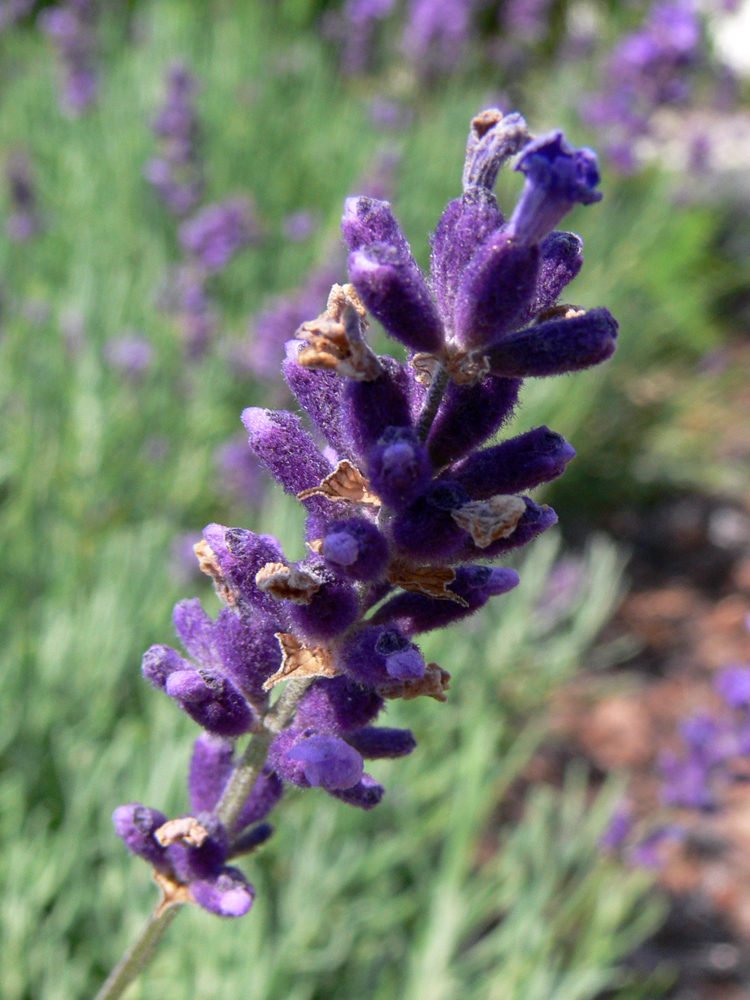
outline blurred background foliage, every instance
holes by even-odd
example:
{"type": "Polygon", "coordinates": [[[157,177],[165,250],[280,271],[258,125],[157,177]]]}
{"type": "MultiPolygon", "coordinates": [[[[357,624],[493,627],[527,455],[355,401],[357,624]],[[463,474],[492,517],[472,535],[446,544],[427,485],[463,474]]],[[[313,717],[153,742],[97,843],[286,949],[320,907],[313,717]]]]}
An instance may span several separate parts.
{"type": "MultiPolygon", "coordinates": [[[[643,19],[644,5],[595,4],[596,36],[587,50],[566,51],[572,4],[550,4],[544,33],[506,58],[487,58],[497,34],[495,5],[485,4],[476,15],[477,44],[448,73],[419,75],[397,44],[397,19],[381,25],[371,67],[355,74],[341,72],[339,38],[325,26],[343,10],[335,0],[263,0],[251,3],[136,0],[101,5],[97,24],[99,95],[77,118],[61,112],[59,66],[32,4],[0,34],[0,148],[6,161],[21,153],[31,165],[40,231],[24,243],[0,233],[3,310],[0,334],[0,517],[5,554],[0,606],[1,995],[8,1000],[59,1000],[90,995],[134,934],[155,897],[145,867],[129,858],[111,831],[112,808],[135,798],[177,814],[185,808],[183,781],[195,726],[144,686],[139,657],[151,642],[170,642],[173,602],[198,592],[215,611],[219,605],[183,553],[209,520],[277,532],[293,558],[301,555],[294,507],[262,484],[251,495],[233,487],[216,449],[236,438],[242,406],[287,403],[279,380],[254,376],[235,362],[253,338],[253,318],[326,268],[345,278],[337,227],[343,198],[377,182],[383,185],[422,265],[428,264],[428,236],[447,200],[458,195],[465,137],[471,116],[491,103],[522,110],[535,132],[562,125],[575,143],[598,143],[577,112],[607,46],[643,19]],[[150,126],[164,97],[166,72],[179,59],[197,76],[207,203],[240,194],[253,198],[262,237],[207,281],[218,329],[203,356],[189,357],[174,315],[163,306],[170,275],[181,259],[177,225],[143,177],[156,147],[150,126]],[[108,344],[136,334],[150,344],[150,362],[137,372],[112,362],[108,344]],[[372,102],[380,94],[405,112],[397,127],[373,119],[372,102]],[[287,238],[284,220],[304,210],[317,222],[305,240],[287,238]]],[[[658,923],[661,910],[644,873],[628,871],[597,850],[618,790],[606,786],[592,804],[583,772],[571,770],[563,789],[533,789],[525,809],[509,821],[502,802],[544,733],[544,707],[549,694],[584,663],[612,664],[623,652],[595,641],[617,604],[625,555],[596,531],[617,507],[695,483],[745,494],[746,478],[707,446],[742,387],[741,370],[724,360],[747,336],[750,248],[746,207],[725,183],[720,198],[704,193],[713,186],[656,159],[625,177],[604,163],[603,203],[571,215],[569,227],[584,237],[587,263],[566,297],[577,304],[609,307],[621,324],[620,350],[601,370],[527,385],[516,425],[521,430],[546,422],[571,440],[580,456],[547,497],[576,531],[578,586],[549,613],[555,571],[567,548],[560,535],[538,542],[521,563],[522,586],[482,616],[432,642],[427,652],[454,674],[448,705],[397,704],[388,717],[414,728],[420,744],[412,758],[379,766],[390,793],[375,813],[358,814],[319,794],[291,795],[279,813],[279,833],[248,867],[259,894],[251,916],[232,924],[198,911],[183,915],[134,997],[351,998],[574,1000],[657,995],[661,983],[631,980],[620,962],[658,923]]],[[[512,207],[521,178],[508,171],[497,186],[501,206],[512,207]]]]}

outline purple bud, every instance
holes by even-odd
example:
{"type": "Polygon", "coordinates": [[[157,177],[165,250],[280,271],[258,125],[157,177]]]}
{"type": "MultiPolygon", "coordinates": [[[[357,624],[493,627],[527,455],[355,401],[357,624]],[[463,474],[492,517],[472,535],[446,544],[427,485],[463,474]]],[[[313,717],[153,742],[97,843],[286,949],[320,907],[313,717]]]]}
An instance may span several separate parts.
{"type": "Polygon", "coordinates": [[[229,857],[231,859],[238,856],[252,852],[269,839],[274,832],[274,827],[268,823],[261,823],[245,832],[234,840],[231,846],[229,857]]]}
{"type": "Polygon", "coordinates": [[[320,434],[329,441],[340,457],[350,457],[348,453],[348,442],[340,414],[344,382],[340,376],[331,371],[310,370],[298,364],[295,357],[304,345],[300,340],[292,340],[286,343],[287,356],[282,366],[284,376],[290,388],[320,434]]]}
{"type": "Polygon", "coordinates": [[[416,647],[396,628],[380,626],[360,629],[344,641],[340,653],[341,665],[354,680],[367,685],[375,686],[386,683],[392,678],[409,679],[424,676],[425,661],[416,647]]]}
{"type": "Polygon", "coordinates": [[[452,512],[458,510],[469,501],[468,495],[461,487],[450,481],[439,481],[434,483],[415,501],[395,518],[392,524],[392,540],[401,552],[411,557],[434,563],[448,561],[460,550],[467,538],[467,532],[459,526],[452,516],[452,512]]]}
{"type": "Polygon", "coordinates": [[[382,323],[387,333],[414,351],[437,352],[442,346],[444,337],[442,324],[420,269],[410,258],[405,258],[393,245],[378,243],[350,254],[348,261],[350,278],[369,312],[382,323]]]}
{"type": "Polygon", "coordinates": [[[475,386],[458,385],[453,382],[449,385],[432,426],[427,440],[427,444],[431,460],[436,468],[441,468],[469,453],[498,431],[503,424],[510,419],[518,399],[521,383],[518,379],[488,377],[475,386]]]}
{"type": "Polygon", "coordinates": [[[404,366],[392,359],[384,357],[380,359],[384,370],[378,378],[370,382],[347,381],[344,390],[341,418],[348,430],[355,453],[363,459],[390,426],[407,427],[411,424],[411,412],[409,400],[409,389],[410,375],[404,366]]]}
{"type": "Polygon", "coordinates": [[[723,669],[716,677],[715,684],[718,693],[731,708],[747,708],[750,704],[750,667],[734,666],[723,669]]]}
{"type": "MultiPolygon", "coordinates": [[[[299,417],[292,413],[252,407],[243,411],[242,420],[249,434],[250,447],[266,465],[285,491],[294,495],[306,489],[318,486],[332,470],[332,466],[320,452],[312,438],[304,428],[299,417]]],[[[325,521],[332,517],[345,515],[347,506],[314,496],[302,502],[317,523],[309,528],[309,533],[320,535],[325,521]]],[[[356,385],[367,385],[371,383],[352,383],[356,385]]]]}
{"type": "Polygon", "coordinates": [[[213,811],[222,793],[233,768],[234,743],[230,740],[203,732],[195,742],[190,766],[189,781],[191,808],[194,814],[213,811]]]}
{"type": "Polygon", "coordinates": [[[425,660],[419,651],[414,648],[400,649],[386,656],[386,670],[389,676],[398,679],[418,679],[424,676],[425,668],[425,660]]]}
{"type": "Polygon", "coordinates": [[[374,524],[361,518],[351,518],[347,520],[331,522],[327,527],[323,540],[321,552],[326,561],[350,579],[365,581],[377,580],[382,574],[388,561],[388,544],[385,538],[374,524]]]}
{"type": "Polygon", "coordinates": [[[352,787],[360,781],[363,771],[363,762],[359,753],[338,737],[312,736],[296,743],[288,752],[288,757],[302,762],[302,768],[307,782],[314,787],[322,786],[328,789],[343,789],[352,787]]]}
{"type": "Polygon", "coordinates": [[[198,819],[206,829],[209,836],[198,846],[191,846],[183,841],[177,841],[167,846],[167,853],[178,880],[187,884],[196,879],[205,879],[216,875],[221,871],[229,852],[229,838],[224,827],[213,817],[203,814],[198,819]]]}
{"type": "Polygon", "coordinates": [[[417,745],[413,733],[409,730],[379,727],[365,727],[350,734],[347,738],[347,742],[365,759],[391,759],[407,755],[413,751],[417,745]]]}
{"type": "Polygon", "coordinates": [[[359,783],[347,789],[330,791],[330,794],[348,804],[366,810],[373,808],[381,802],[385,790],[381,784],[365,773],[359,783]]]}
{"type": "Polygon", "coordinates": [[[432,598],[422,594],[410,593],[397,594],[383,605],[371,620],[373,624],[395,623],[407,637],[445,627],[473,614],[487,603],[490,597],[506,593],[519,584],[519,577],[516,571],[509,568],[490,568],[483,565],[457,568],[456,578],[449,586],[450,590],[462,597],[466,605],[447,600],[432,598]]]}
{"type": "Polygon", "coordinates": [[[176,699],[185,712],[206,730],[220,736],[240,736],[252,727],[253,717],[250,708],[231,682],[218,674],[208,670],[183,669],[171,673],[166,680],[166,693],[176,699]]]}
{"type": "Polygon", "coordinates": [[[123,840],[130,851],[141,857],[161,872],[170,873],[171,869],[166,850],[154,837],[154,832],[167,822],[167,818],[163,813],[135,803],[117,807],[112,816],[116,834],[123,840]]]}
{"type": "Polygon", "coordinates": [[[580,315],[543,322],[512,335],[501,342],[493,345],[487,353],[493,374],[511,376],[547,376],[582,370],[606,360],[615,352],[618,324],[607,309],[596,309],[580,315]]]}
{"type": "Polygon", "coordinates": [[[539,277],[535,296],[529,310],[529,318],[535,316],[554,305],[562,291],[578,274],[583,264],[583,240],[575,234],[562,231],[550,232],[540,245],[540,260],[539,277]]]}
{"type": "Polygon", "coordinates": [[[498,173],[504,162],[523,148],[529,137],[526,122],[519,113],[504,114],[495,108],[485,111],[472,121],[467,146],[462,182],[465,191],[477,186],[491,191],[494,186],[498,173]]]}
{"type": "Polygon", "coordinates": [[[467,494],[474,500],[484,500],[496,495],[508,495],[531,489],[542,483],[548,482],[562,475],[568,463],[577,453],[560,435],[543,426],[507,440],[498,445],[476,452],[451,471],[451,479],[466,490],[467,494]]]}
{"type": "Polygon", "coordinates": [[[479,559],[486,560],[491,560],[502,554],[523,546],[543,532],[557,523],[557,514],[552,508],[546,505],[538,505],[534,503],[527,497],[521,497],[526,503],[526,511],[519,520],[514,531],[508,536],[497,540],[485,548],[478,547],[470,540],[466,541],[457,556],[457,560],[471,562],[479,559]]]}
{"type": "Polygon", "coordinates": [[[316,680],[301,700],[296,717],[295,724],[302,729],[311,727],[325,733],[344,734],[361,727],[374,720],[383,707],[383,699],[370,688],[364,688],[342,675],[334,678],[316,680]]]}
{"type": "Polygon", "coordinates": [[[517,243],[527,246],[538,244],[577,203],[588,205],[601,200],[602,194],[595,189],[599,182],[599,174],[595,152],[587,148],[575,149],[567,143],[560,130],[535,139],[525,147],[515,168],[525,174],[526,180],[522,194],[509,222],[509,233],[517,243]]]}
{"type": "Polygon", "coordinates": [[[344,580],[326,580],[312,597],[309,604],[293,604],[289,609],[290,618],[296,627],[310,643],[324,643],[341,634],[357,619],[359,611],[359,603],[356,589],[344,580]]]}
{"type": "Polygon", "coordinates": [[[454,313],[455,335],[459,342],[469,348],[481,348],[503,337],[523,320],[536,291],[539,271],[539,250],[537,246],[520,245],[513,242],[505,228],[496,231],[474,255],[465,270],[457,293],[454,313]]]}
{"type": "Polygon", "coordinates": [[[205,666],[215,665],[216,660],[214,646],[214,622],[203,609],[198,598],[180,601],[175,607],[173,613],[173,622],[177,635],[188,653],[205,666]]]}
{"type": "Polygon", "coordinates": [[[410,247],[398,223],[392,213],[390,203],[372,198],[360,196],[347,198],[341,225],[343,237],[350,251],[354,252],[377,243],[384,243],[395,247],[404,260],[413,259],[410,247]]]}
{"type": "Polygon", "coordinates": [[[241,831],[262,819],[271,811],[281,798],[283,794],[283,786],[280,778],[267,764],[256,783],[239,816],[234,828],[235,833],[241,831]]]}
{"type": "Polygon", "coordinates": [[[227,917],[239,917],[245,915],[251,907],[256,892],[237,868],[225,867],[220,874],[211,878],[193,881],[190,886],[193,897],[201,907],[217,915],[227,917]]]}
{"type": "Polygon", "coordinates": [[[145,678],[155,687],[164,690],[166,686],[169,676],[175,672],[193,668],[192,665],[173,649],[163,645],[153,645],[145,653],[142,660],[142,672],[145,678]]]}
{"type": "Polygon", "coordinates": [[[239,528],[229,528],[216,524],[210,524],[203,530],[204,537],[216,556],[221,570],[229,584],[237,590],[254,607],[262,611],[272,620],[280,614],[280,605],[271,595],[260,590],[255,582],[257,572],[269,562],[284,562],[284,557],[278,540],[269,535],[258,535],[251,531],[239,528]]]}
{"type": "Polygon", "coordinates": [[[400,508],[417,497],[428,484],[432,474],[432,467],[426,447],[419,441],[414,431],[403,427],[389,427],[367,455],[367,473],[371,487],[387,506],[400,508]]]}
{"type": "Polygon", "coordinates": [[[318,485],[333,469],[322,455],[297,415],[286,411],[276,411],[255,407],[245,408],[242,414],[242,421],[249,435],[250,448],[266,465],[285,491],[294,495],[301,491],[318,485]]]}
{"type": "Polygon", "coordinates": [[[474,254],[493,232],[502,226],[504,219],[497,206],[495,197],[486,187],[472,187],[460,198],[449,203],[445,210],[431,239],[431,275],[433,287],[443,320],[449,332],[453,333],[454,309],[456,296],[464,271],[474,254]]]}
{"type": "Polygon", "coordinates": [[[257,611],[253,616],[224,608],[214,626],[216,650],[220,658],[222,672],[233,681],[242,692],[251,700],[262,703],[266,697],[262,684],[281,666],[281,652],[274,634],[279,631],[278,622],[257,611]]]}

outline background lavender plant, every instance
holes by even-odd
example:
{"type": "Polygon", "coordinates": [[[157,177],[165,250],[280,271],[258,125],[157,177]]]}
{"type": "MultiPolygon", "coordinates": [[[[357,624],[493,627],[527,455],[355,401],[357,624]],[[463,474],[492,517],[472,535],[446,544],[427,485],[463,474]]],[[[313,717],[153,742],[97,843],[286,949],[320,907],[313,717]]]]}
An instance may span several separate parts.
{"type": "MultiPolygon", "coordinates": [[[[210,290],[226,345],[243,340],[251,316],[325,260],[327,241],[337,235],[339,207],[382,143],[367,115],[372,92],[336,77],[310,26],[320,7],[251,5],[212,11],[147,0],[130,26],[109,6],[102,21],[101,89],[96,111],[72,122],[58,114],[51,47],[29,21],[3,35],[0,121],[6,149],[25,149],[32,163],[46,230],[27,245],[1,245],[3,297],[1,393],[4,421],[0,518],[7,538],[3,622],[2,716],[3,938],[0,993],[11,998],[89,995],[135,932],[154,896],[145,865],[139,875],[112,833],[108,814],[137,789],[172,816],[185,808],[184,778],[194,722],[142,688],[136,669],[143,648],[167,638],[171,606],[189,590],[170,574],[173,538],[212,519],[271,531],[300,559],[297,505],[277,497],[261,512],[225,497],[212,455],[235,434],[240,407],[270,404],[262,390],[213,351],[188,371],[171,321],[153,307],[164,273],[179,261],[174,222],[158,209],[141,172],[156,148],[148,126],[163,99],[164,76],[175,59],[187,58],[200,80],[210,199],[252,189],[271,237],[254,252],[240,254],[210,290]],[[103,364],[103,345],[127,330],[141,330],[153,347],[154,365],[138,382],[103,364]],[[275,239],[289,213],[320,205],[322,228],[305,244],[275,239]]],[[[314,791],[289,797],[278,832],[252,864],[257,895],[251,917],[228,924],[192,908],[152,971],[148,986],[163,997],[250,995],[423,995],[428,988],[478,997],[498,989],[525,997],[534,976],[573,989],[607,975],[656,917],[643,908],[643,878],[629,878],[594,850],[612,801],[604,799],[586,827],[583,798],[572,781],[560,795],[541,788],[506,851],[509,829],[490,812],[533,745],[542,700],[579,667],[615,599],[618,558],[601,542],[588,551],[584,586],[569,615],[547,632],[532,614],[554,560],[554,539],[543,536],[518,570],[524,582],[482,621],[444,632],[424,654],[453,664],[453,694],[435,731],[433,706],[411,702],[388,725],[414,729],[420,751],[373,772],[394,795],[366,816],[314,791]],[[337,924],[319,920],[304,902],[313,895],[337,924]],[[460,901],[458,923],[440,905],[447,895],[460,901]],[[591,948],[570,952],[569,941],[586,939],[591,948]],[[597,908],[598,887],[606,887],[607,910],[597,908]],[[516,744],[519,727],[531,717],[531,730],[516,744]],[[481,958],[466,942],[485,941],[481,958]],[[480,744],[473,727],[495,737],[480,744]]],[[[711,447],[692,460],[686,422],[676,455],[671,399],[646,394],[647,376],[657,388],[677,378],[687,414],[705,413],[712,378],[689,377],[701,354],[741,327],[741,269],[734,266],[741,212],[727,231],[717,210],[672,203],[669,178],[650,176],[629,189],[608,181],[602,206],[570,223],[586,240],[587,264],[569,294],[575,304],[609,303],[623,325],[622,345],[608,366],[575,377],[581,391],[570,393],[568,380],[529,380],[516,432],[547,422],[575,442],[579,454],[551,500],[570,527],[586,506],[601,522],[619,501],[662,490],[664,481],[736,481],[709,464],[711,447]]],[[[417,114],[399,137],[403,163],[389,197],[423,265],[427,265],[425,235],[454,191],[462,153],[455,139],[501,79],[497,67],[425,96],[400,96],[417,114]]],[[[517,75],[528,116],[545,128],[544,108],[559,107],[561,92],[578,93],[575,72],[562,65],[546,85],[538,62],[536,80],[517,75]]],[[[390,54],[376,89],[399,94],[390,54]]],[[[501,199],[512,206],[521,175],[500,178],[501,199]]],[[[515,791],[499,809],[503,817],[519,815],[515,791]]]]}

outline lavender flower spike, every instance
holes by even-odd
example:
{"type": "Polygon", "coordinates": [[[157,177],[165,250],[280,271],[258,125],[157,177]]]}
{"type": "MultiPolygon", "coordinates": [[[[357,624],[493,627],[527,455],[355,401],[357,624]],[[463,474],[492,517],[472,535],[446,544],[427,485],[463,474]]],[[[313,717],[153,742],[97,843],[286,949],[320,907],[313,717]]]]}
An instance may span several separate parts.
{"type": "MultiPolygon", "coordinates": [[[[507,226],[491,190],[498,169],[528,138],[523,119],[491,109],[475,118],[467,150],[463,195],[448,205],[433,237],[430,281],[422,275],[388,204],[363,197],[347,200],[342,227],[350,252],[351,285],[334,285],[324,313],[298,331],[306,346],[290,345],[283,371],[323,446],[296,413],[251,407],[241,413],[251,451],[309,511],[304,534],[309,553],[299,562],[289,563],[275,537],[210,523],[196,549],[201,570],[211,576],[224,609],[210,617],[196,600],[179,603],[174,625],[192,661],[165,645],[152,646],[142,659],[145,678],[169,695],[205,732],[195,741],[188,782],[192,815],[171,820],[133,803],[116,811],[115,826],[129,848],[155,865],[166,900],[149,925],[149,934],[170,906],[190,901],[219,916],[241,916],[251,908],[255,890],[229,861],[259,847],[274,831],[265,819],[289,784],[367,811],[379,804],[385,788],[364,771],[364,759],[397,759],[416,749],[411,731],[373,725],[389,698],[447,700],[449,673],[426,659],[414,638],[466,618],[519,584],[515,569],[488,565],[556,523],[556,513],[521,493],[561,475],[575,450],[545,426],[482,448],[512,415],[523,378],[573,371],[605,359],[614,349],[618,325],[605,309],[546,311],[583,263],[579,238],[551,231],[573,204],[599,200],[594,153],[569,147],[559,132],[523,145],[519,166],[528,179],[520,201],[507,226]],[[365,342],[368,308],[390,335],[420,355],[403,362],[375,355],[365,342]]],[[[718,764],[747,736],[750,681],[736,673],[721,680],[720,690],[742,720],[739,734],[696,724],[687,732],[689,755],[671,766],[672,799],[708,805],[718,764]]],[[[242,241],[238,219],[222,219],[215,206],[183,226],[181,237],[199,277],[223,265],[242,241]]],[[[466,0],[452,0],[441,7],[439,37],[468,22],[466,0]]],[[[421,0],[412,5],[413,24],[428,11],[421,0]]]]}

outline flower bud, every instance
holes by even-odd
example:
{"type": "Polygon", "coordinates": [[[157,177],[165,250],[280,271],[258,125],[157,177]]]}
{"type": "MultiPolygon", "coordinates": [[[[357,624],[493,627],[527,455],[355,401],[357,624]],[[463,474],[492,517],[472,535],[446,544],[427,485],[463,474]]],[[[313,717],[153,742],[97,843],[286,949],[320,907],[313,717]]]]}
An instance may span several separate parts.
{"type": "Polygon", "coordinates": [[[367,469],[370,486],[386,505],[399,508],[416,498],[428,484],[432,474],[432,467],[426,447],[419,441],[414,431],[409,428],[389,427],[367,455],[367,469]]]}

